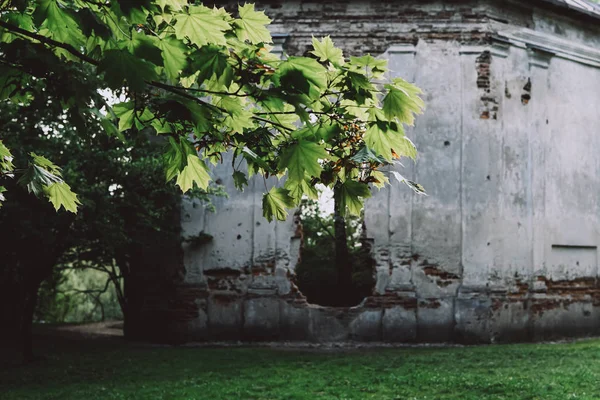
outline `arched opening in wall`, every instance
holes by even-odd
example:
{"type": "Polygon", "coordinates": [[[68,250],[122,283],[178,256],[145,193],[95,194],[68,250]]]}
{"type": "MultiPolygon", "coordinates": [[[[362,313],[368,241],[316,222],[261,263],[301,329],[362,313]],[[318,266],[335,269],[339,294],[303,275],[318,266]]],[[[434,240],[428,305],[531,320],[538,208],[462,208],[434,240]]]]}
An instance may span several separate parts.
{"type": "Polygon", "coordinates": [[[306,297],[309,303],[325,306],[342,307],[356,306],[372,294],[375,283],[375,263],[371,255],[370,246],[366,239],[363,212],[359,217],[335,212],[336,206],[332,190],[323,188],[318,200],[304,199],[298,211],[302,225],[303,237],[300,260],[296,268],[296,283],[299,289],[306,297]]]}

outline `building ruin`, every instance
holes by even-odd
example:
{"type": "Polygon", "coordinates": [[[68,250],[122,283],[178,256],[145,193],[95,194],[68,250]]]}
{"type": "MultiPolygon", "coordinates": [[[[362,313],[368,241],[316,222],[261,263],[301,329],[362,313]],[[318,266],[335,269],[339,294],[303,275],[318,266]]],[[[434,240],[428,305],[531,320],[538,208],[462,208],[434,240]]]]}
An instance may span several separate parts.
{"type": "Polygon", "coordinates": [[[216,213],[207,212],[200,204],[185,200],[181,212],[183,235],[211,234],[213,239],[204,243],[183,245],[181,258],[137,295],[137,328],[132,337],[164,341],[271,340],[492,343],[600,334],[599,229],[600,143],[600,8],[582,0],[503,1],[499,0],[314,2],[300,0],[260,2],[255,5],[273,18],[272,31],[287,54],[302,54],[310,47],[311,37],[328,35],[349,55],[369,53],[389,59],[390,77],[400,76],[424,89],[427,109],[407,133],[420,150],[417,164],[407,163],[401,174],[424,185],[429,195],[421,198],[399,184],[376,191],[365,207],[365,225],[376,263],[374,292],[355,308],[332,308],[309,304],[292,281],[300,250],[301,234],[297,220],[269,224],[261,215],[262,182],[251,181],[245,192],[236,192],[227,160],[213,170],[213,178],[226,187],[230,198],[215,198],[216,213]]]}

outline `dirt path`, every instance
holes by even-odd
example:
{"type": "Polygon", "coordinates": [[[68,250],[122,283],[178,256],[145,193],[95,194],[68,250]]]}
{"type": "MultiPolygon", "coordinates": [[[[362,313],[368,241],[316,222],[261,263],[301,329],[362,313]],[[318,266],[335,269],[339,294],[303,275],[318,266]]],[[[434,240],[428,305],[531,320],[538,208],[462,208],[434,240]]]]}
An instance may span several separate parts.
{"type": "MultiPolygon", "coordinates": [[[[237,347],[270,348],[295,351],[338,352],[344,352],[348,351],[393,348],[424,348],[471,347],[452,343],[415,343],[411,344],[403,343],[361,342],[345,341],[341,342],[325,343],[274,341],[258,342],[249,342],[239,341],[221,342],[215,341],[213,342],[192,342],[178,345],[184,347],[228,348],[237,347]]],[[[34,334],[38,340],[45,341],[49,340],[84,341],[90,340],[111,343],[124,343],[123,326],[123,321],[106,321],[97,323],[54,325],[37,324],[34,328],[34,334]]],[[[169,347],[173,345],[142,342],[128,342],[128,346],[155,347],[169,347]]],[[[543,342],[549,344],[567,343],[588,340],[594,338],[578,338],[543,342]]],[[[488,344],[478,346],[490,346],[488,344]]]]}
{"type": "Polygon", "coordinates": [[[123,338],[123,321],[106,321],[102,322],[81,324],[66,324],[62,325],[47,324],[49,325],[39,324],[35,325],[34,330],[34,334],[37,336],[56,336],[74,339],[80,339],[123,338]]]}

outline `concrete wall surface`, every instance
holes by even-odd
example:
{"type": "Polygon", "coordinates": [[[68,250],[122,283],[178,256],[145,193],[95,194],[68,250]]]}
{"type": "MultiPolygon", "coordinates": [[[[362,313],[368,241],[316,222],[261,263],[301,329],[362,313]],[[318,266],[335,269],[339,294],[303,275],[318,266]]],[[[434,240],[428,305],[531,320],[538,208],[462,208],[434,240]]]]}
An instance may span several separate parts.
{"type": "Polygon", "coordinates": [[[201,205],[185,200],[182,211],[183,234],[211,233],[213,240],[198,246],[184,245],[186,274],[173,307],[190,309],[169,334],[171,340],[274,340],[428,342],[501,342],[599,334],[600,330],[599,238],[600,138],[600,24],[590,16],[537,1],[527,3],[499,1],[314,2],[297,0],[256,4],[273,18],[273,32],[289,35],[284,47],[291,55],[305,52],[312,36],[328,35],[349,54],[370,52],[389,59],[390,77],[401,76],[424,89],[427,110],[407,132],[420,151],[416,164],[407,161],[399,173],[424,185],[429,196],[417,196],[399,183],[375,192],[365,208],[365,224],[376,264],[374,293],[355,308],[331,308],[308,304],[292,280],[300,249],[299,223],[292,215],[286,223],[268,223],[262,216],[263,181],[253,180],[243,193],[235,191],[228,160],[214,169],[213,177],[225,186],[231,197],[215,200],[217,213],[206,212],[201,205]]]}

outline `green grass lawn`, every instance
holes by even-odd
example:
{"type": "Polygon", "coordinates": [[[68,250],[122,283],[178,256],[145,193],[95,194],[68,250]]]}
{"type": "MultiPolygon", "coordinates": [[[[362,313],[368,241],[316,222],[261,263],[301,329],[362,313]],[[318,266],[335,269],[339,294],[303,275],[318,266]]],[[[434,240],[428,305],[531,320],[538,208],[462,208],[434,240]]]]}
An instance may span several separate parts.
{"type": "Polygon", "coordinates": [[[178,400],[191,399],[484,399],[600,399],[600,339],[568,344],[519,345],[455,348],[424,348],[357,350],[341,352],[313,352],[256,348],[219,348],[147,347],[112,341],[46,343],[41,349],[47,358],[31,365],[0,371],[0,400],[55,399],[59,400],[160,399],[178,400]]]}

